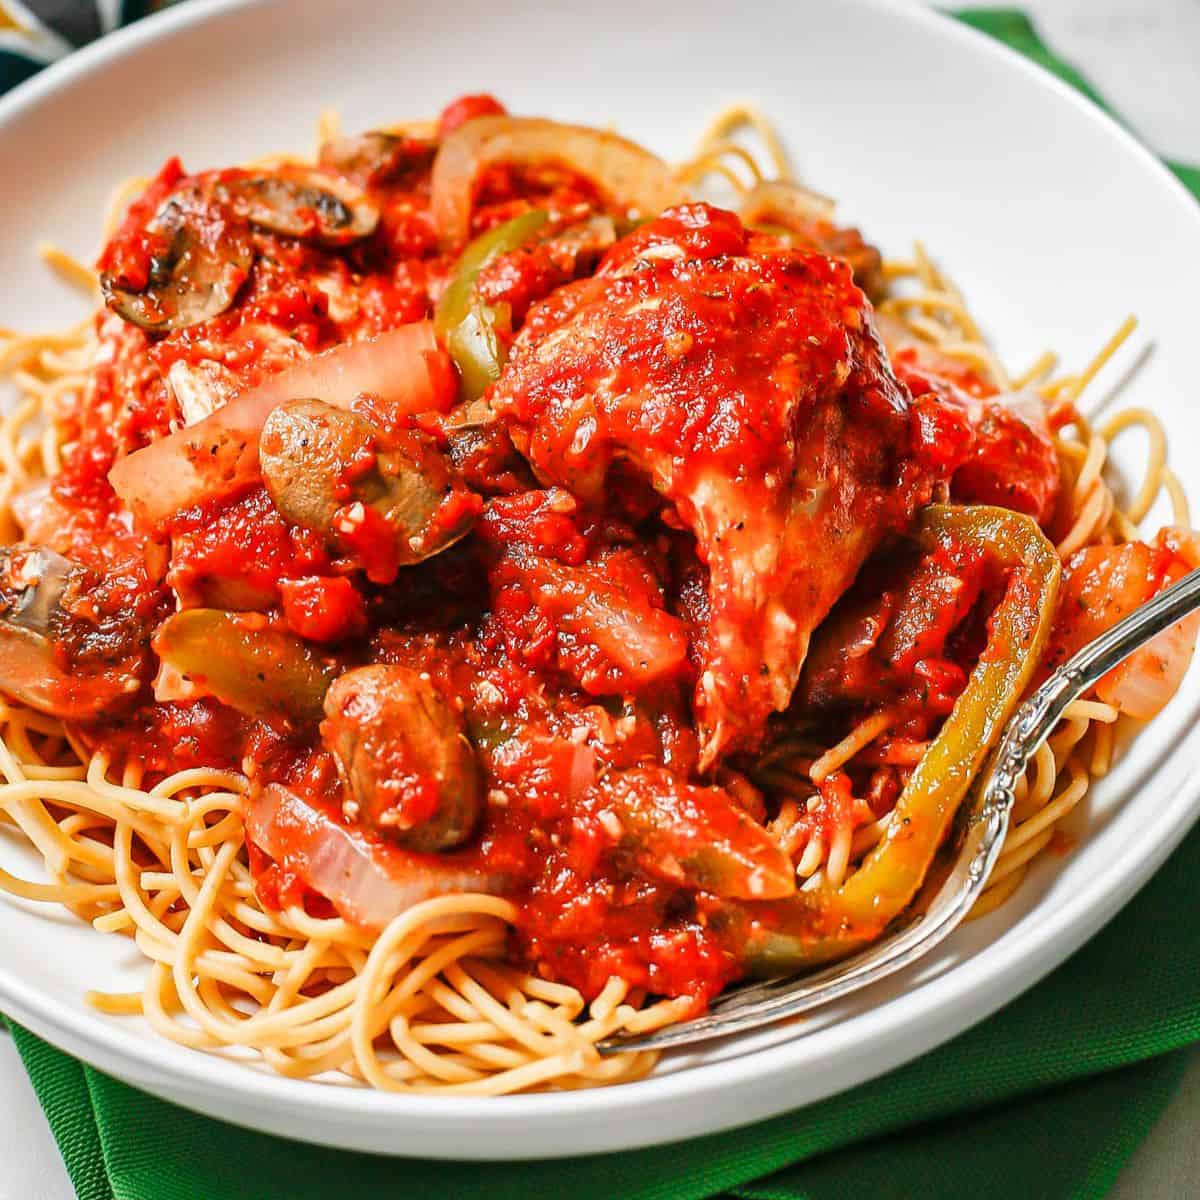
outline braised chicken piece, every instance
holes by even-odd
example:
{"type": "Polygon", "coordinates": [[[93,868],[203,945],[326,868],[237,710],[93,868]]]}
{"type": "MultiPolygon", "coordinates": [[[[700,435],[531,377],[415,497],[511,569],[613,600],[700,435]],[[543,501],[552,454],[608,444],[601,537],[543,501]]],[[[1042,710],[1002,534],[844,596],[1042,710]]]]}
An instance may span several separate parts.
{"type": "Polygon", "coordinates": [[[943,405],[960,410],[971,426],[971,448],[951,480],[951,497],[963,503],[996,504],[1029,514],[1045,526],[1055,514],[1060,482],[1058,455],[1046,419],[1045,406],[1035,394],[1022,392],[1002,396],[971,367],[955,360],[929,345],[907,338],[895,345],[888,335],[888,353],[897,377],[915,395],[934,393],[943,405]]]}
{"type": "Polygon", "coordinates": [[[664,520],[690,529],[708,573],[708,624],[697,647],[700,671],[694,700],[706,768],[727,750],[754,748],[770,712],[788,706],[811,634],[886,532],[903,527],[954,463],[961,417],[913,402],[891,373],[873,328],[869,305],[845,263],[748,233],[734,215],[700,204],[675,208],[616,244],[593,279],[563,289],[532,310],[490,402],[541,480],[565,487],[586,503],[601,504],[615,463],[644,476],[661,499],[664,520]]]}
{"type": "Polygon", "coordinates": [[[923,554],[906,545],[890,546],[873,557],[815,635],[796,695],[797,704],[806,714],[843,710],[860,711],[906,702],[911,709],[946,714],[966,683],[967,673],[947,652],[947,642],[971,612],[987,582],[983,558],[969,547],[951,544],[923,554]]]}

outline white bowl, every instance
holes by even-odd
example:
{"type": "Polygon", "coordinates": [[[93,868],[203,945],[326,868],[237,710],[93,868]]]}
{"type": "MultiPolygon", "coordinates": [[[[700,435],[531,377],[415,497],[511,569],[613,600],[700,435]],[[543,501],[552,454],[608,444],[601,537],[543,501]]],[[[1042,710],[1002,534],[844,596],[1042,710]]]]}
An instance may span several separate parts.
{"type": "MultiPolygon", "coordinates": [[[[459,92],[493,90],[514,109],[618,127],[666,154],[679,157],[720,102],[750,96],[778,120],[805,180],[842,200],[842,213],[896,255],[920,237],[959,279],[1003,355],[1020,364],[1050,344],[1071,364],[1083,364],[1129,311],[1140,315],[1143,331],[1102,377],[1093,401],[1152,340],[1154,352],[1121,399],[1152,406],[1169,428],[1176,468],[1195,485],[1200,426],[1194,395],[1195,313],[1188,267],[1200,261],[1200,208],[1150,154],[1089,103],[1026,61],[944,18],[881,1],[723,5],[617,0],[586,6],[460,0],[439,10],[411,2],[348,5],[329,0],[256,3],[194,3],[143,22],[66,60],[0,102],[0,325],[54,327],[82,312],[81,302],[40,269],[32,247],[46,237],[90,258],[110,185],[178,153],[196,169],[310,144],[319,108],[337,106],[349,130],[434,111],[459,92]]],[[[245,1063],[190,1051],[157,1039],[139,1021],[98,1016],[82,1003],[84,989],[137,987],[139,958],[125,939],[101,936],[62,912],[0,900],[0,1008],[58,1046],[124,1080],[196,1110],[293,1138],[369,1151],[453,1158],[524,1158],[620,1149],[684,1138],[751,1122],[861,1084],[949,1039],[1029,987],[1098,930],[1157,868],[1200,813],[1200,681],[1196,674],[1089,798],[1071,855],[1040,862],[1014,899],[911,971],[804,1023],[665,1061],[650,1079],[609,1090],[483,1099],[400,1096],[276,1077],[245,1063]]],[[[0,857],[12,870],[35,870],[29,854],[3,837],[0,857]]],[[[1121,458],[1136,471],[1136,448],[1121,444],[1121,458]]]]}

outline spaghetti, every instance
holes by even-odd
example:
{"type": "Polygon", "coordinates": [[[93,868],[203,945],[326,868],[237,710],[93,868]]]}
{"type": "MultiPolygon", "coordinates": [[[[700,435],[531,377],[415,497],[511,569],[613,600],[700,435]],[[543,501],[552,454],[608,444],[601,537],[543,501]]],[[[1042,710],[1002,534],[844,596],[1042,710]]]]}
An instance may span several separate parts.
{"type": "MultiPolygon", "coordinates": [[[[271,1069],[289,1077],[343,1076],[380,1089],[480,1094],[612,1084],[642,1077],[655,1065],[651,1052],[602,1057],[594,1045],[614,1033],[641,1033],[693,1014],[693,996],[662,1000],[615,974],[587,1000],[582,990],[513,964],[510,939],[519,908],[508,896],[460,890],[415,902],[374,931],[282,891],[279,904],[266,904],[245,840],[252,785],[244,772],[213,765],[154,771],[133,751],[122,756],[84,736],[77,725],[11,701],[0,701],[0,815],[41,855],[46,882],[28,882],[0,868],[0,889],[25,900],[60,903],[102,932],[130,936],[149,963],[144,988],[134,994],[89,993],[89,1000],[104,1013],[142,1015],[159,1034],[197,1050],[250,1051],[271,1069]]],[[[1127,410],[1094,427],[1077,408],[1082,394],[1134,327],[1129,320],[1082,372],[1054,377],[1049,353],[1013,378],[990,350],[957,288],[918,245],[910,261],[882,263],[877,310],[896,332],[885,341],[928,348],[991,392],[1035,393],[1050,423],[1061,474],[1055,545],[1064,561],[1083,548],[1126,544],[1163,492],[1180,527],[1189,521],[1186,498],[1166,463],[1166,438],[1157,417],[1143,409],[1127,410]],[[1147,471],[1132,500],[1122,508],[1104,475],[1111,443],[1134,428],[1148,439],[1147,471]]],[[[802,889],[839,885],[887,837],[891,813],[852,793],[851,772],[870,767],[907,782],[933,739],[898,731],[899,712],[886,705],[868,713],[832,743],[803,728],[768,754],[755,775],[774,809],[765,828],[795,868],[802,889]]],[[[0,374],[14,382],[20,398],[0,423],[0,510],[7,542],[31,526],[30,497],[60,470],[79,429],[102,346],[90,319],[58,334],[0,335],[0,374]]],[[[1090,697],[1074,703],[1021,782],[1008,840],[974,916],[991,911],[1015,891],[1033,861],[1063,838],[1062,825],[1111,764],[1119,706],[1090,697]]],[[[792,174],[774,128],[754,108],[737,105],[712,121],[695,156],[676,171],[681,186],[716,174],[742,195],[792,174]],[[766,150],[769,172],[736,138],[745,125],[757,132],[766,150]]],[[[63,277],[96,294],[97,275],[53,247],[42,256],[63,277]]],[[[105,236],[112,238],[149,181],[135,180],[115,193],[105,236]]],[[[397,128],[389,137],[431,138],[435,129],[425,124],[397,128]]],[[[340,137],[336,117],[322,117],[322,144],[340,137]]],[[[508,803],[500,786],[488,802],[508,803]]]]}

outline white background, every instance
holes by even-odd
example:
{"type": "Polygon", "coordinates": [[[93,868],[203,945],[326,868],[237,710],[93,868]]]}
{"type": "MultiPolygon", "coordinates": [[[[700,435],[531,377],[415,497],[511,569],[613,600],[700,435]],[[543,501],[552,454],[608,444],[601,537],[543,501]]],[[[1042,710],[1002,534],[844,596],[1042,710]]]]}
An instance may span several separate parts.
{"type": "MultiPolygon", "coordinates": [[[[1163,154],[1200,164],[1200,0],[1026,0],[1024,7],[1033,14],[1046,41],[1085,72],[1142,137],[1163,154]]],[[[73,1193],[53,1140],[9,1038],[0,1033],[0,1200],[71,1200],[73,1193]]],[[[1200,1053],[1194,1052],[1183,1086],[1152,1133],[1136,1153],[1112,1194],[1113,1200],[1171,1200],[1197,1194],[1200,1166],[1200,1053]]]]}

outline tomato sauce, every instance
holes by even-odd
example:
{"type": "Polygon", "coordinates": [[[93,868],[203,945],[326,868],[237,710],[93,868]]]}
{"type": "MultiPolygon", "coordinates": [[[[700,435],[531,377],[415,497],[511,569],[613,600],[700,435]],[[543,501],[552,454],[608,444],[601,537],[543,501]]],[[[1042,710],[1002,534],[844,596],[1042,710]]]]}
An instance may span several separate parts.
{"type": "MultiPolygon", "coordinates": [[[[284,480],[288,504],[263,483],[220,494],[150,530],[136,525],[107,482],[111,465],[312,355],[432,316],[458,269],[430,217],[431,169],[438,142],[468,120],[505,111],[486,95],[464,97],[443,112],[436,138],[374,133],[330,143],[300,183],[282,168],[189,173],[171,158],[131,206],[99,261],[115,310],[229,238],[247,249],[195,304],[236,283],[232,301],[198,322],[146,328],[107,310],[95,322],[101,353],[81,399],[58,415],[68,449],[38,527],[48,545],[108,581],[89,594],[110,640],[64,652],[94,666],[106,649],[137,669],[126,707],[77,723],[85,745],[141,759],[150,779],[201,764],[246,772],[255,796],[288,788],[408,883],[462,862],[518,903],[514,953],[534,970],[595,995],[613,975],[650,994],[692,997],[697,1009],[746,969],[725,906],[759,896],[755,864],[777,852],[761,828],[779,807],[752,782],[757,753],[794,714],[833,739],[881,703],[899,713],[878,758],[828,778],[806,817],[805,838],[874,818],[895,801],[913,758],[961,693],[995,584],[978,556],[952,544],[921,556],[903,541],[917,507],[946,492],[1048,516],[1059,478],[1049,438],[997,409],[981,387],[901,355],[889,365],[848,262],[747,230],[733,213],[694,203],[635,228],[566,164],[490,168],[477,183],[471,229],[478,235],[535,208],[549,213],[539,238],[488,261],[473,286],[501,374],[485,401],[401,417],[368,394],[352,407],[378,434],[322,491],[317,467],[284,480]],[[441,857],[420,856],[357,791],[369,770],[403,774],[405,823],[437,821],[443,781],[422,780],[412,741],[357,760],[351,715],[321,707],[331,680],[367,666],[412,670],[429,689],[413,726],[438,751],[470,746],[470,834],[441,857]],[[197,647],[203,671],[171,662],[162,629],[192,610],[243,615],[277,660],[239,665],[225,646],[197,647]],[[430,500],[403,470],[416,447],[444,458],[452,485],[430,500]],[[295,687],[287,712],[262,716],[255,692],[275,670],[295,687]],[[618,779],[646,780],[635,805],[618,779]],[[390,476],[379,467],[386,453],[403,460],[390,476]],[[351,216],[370,232],[344,233],[351,216]]],[[[315,916],[354,910],[355,898],[313,890],[314,828],[298,822],[270,853],[250,839],[250,863],[264,904],[303,903],[315,916]]]]}

